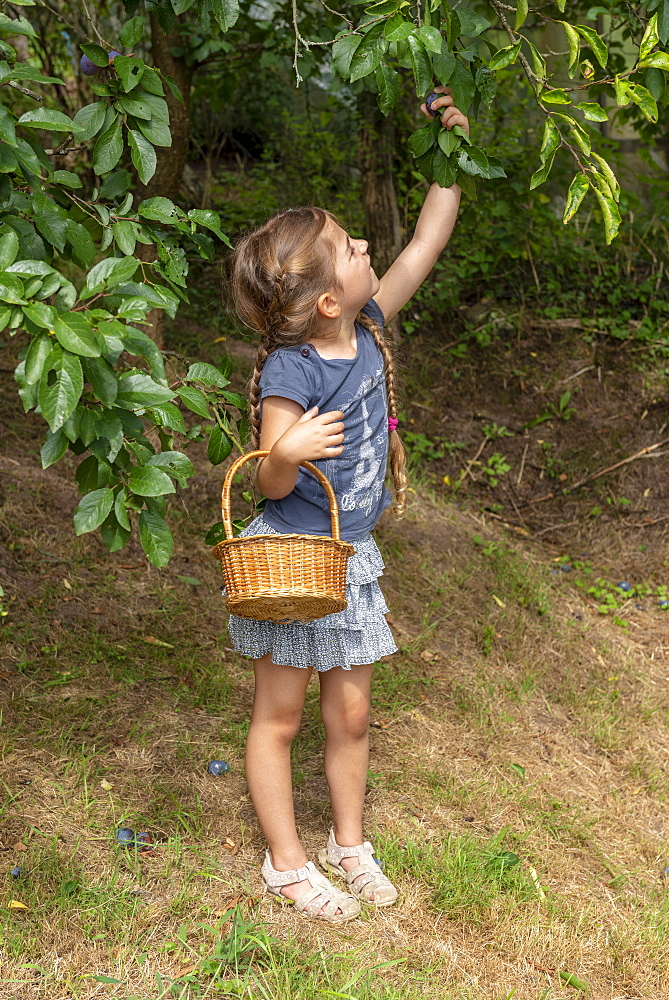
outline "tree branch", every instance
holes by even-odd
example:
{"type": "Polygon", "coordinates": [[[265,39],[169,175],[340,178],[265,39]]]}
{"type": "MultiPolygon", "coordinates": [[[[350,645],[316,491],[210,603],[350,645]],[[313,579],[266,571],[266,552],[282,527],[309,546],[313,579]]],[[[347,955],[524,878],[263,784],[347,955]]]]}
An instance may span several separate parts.
{"type": "Polygon", "coordinates": [[[2,86],[8,86],[13,89],[16,90],[40,103],[44,101],[44,97],[14,81],[9,81],[2,86]]]}

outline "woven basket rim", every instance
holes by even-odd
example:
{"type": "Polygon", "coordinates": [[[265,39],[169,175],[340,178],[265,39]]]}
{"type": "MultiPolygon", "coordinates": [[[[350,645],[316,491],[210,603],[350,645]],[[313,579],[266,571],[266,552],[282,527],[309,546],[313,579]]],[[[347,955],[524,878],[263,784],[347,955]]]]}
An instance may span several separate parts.
{"type": "Polygon", "coordinates": [[[355,551],[354,545],[350,542],[340,539],[335,539],[330,536],[308,534],[288,533],[256,534],[223,539],[214,547],[217,549],[227,546],[244,543],[248,543],[260,540],[267,541],[289,540],[304,541],[316,541],[328,543],[329,545],[351,551],[355,551]]]}

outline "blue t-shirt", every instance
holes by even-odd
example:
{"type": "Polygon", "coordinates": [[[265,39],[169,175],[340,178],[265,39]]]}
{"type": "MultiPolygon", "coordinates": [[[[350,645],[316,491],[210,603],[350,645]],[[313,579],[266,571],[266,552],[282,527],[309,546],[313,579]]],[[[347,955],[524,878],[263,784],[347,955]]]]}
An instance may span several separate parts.
{"type": "MultiPolygon", "coordinates": [[[[260,381],[261,398],[279,396],[295,401],[307,410],[318,405],[320,414],[339,409],[344,413],[345,435],[343,452],[334,458],[314,462],[329,479],[336,494],[340,515],[341,539],[354,540],[368,535],[392,500],[384,485],[389,440],[386,388],[383,357],[372,336],[366,328],[356,322],[357,352],[354,359],[328,359],[321,357],[311,345],[277,349],[266,358],[260,381]]],[[[296,485],[292,492],[281,500],[267,500],[263,518],[279,532],[327,535],[331,534],[329,507],[324,490],[312,474],[300,468],[296,485]]],[[[362,310],[383,327],[385,317],[373,299],[362,310]]]]}

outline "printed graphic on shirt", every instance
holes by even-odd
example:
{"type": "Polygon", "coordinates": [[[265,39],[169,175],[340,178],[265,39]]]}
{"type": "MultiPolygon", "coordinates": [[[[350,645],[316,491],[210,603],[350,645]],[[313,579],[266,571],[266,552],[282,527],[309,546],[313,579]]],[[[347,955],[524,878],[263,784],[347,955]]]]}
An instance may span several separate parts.
{"type": "MultiPolygon", "coordinates": [[[[347,412],[359,401],[362,427],[357,461],[352,471],[352,478],[348,489],[338,498],[341,511],[363,510],[367,516],[378,507],[383,492],[384,474],[387,457],[387,434],[373,432],[370,422],[370,411],[367,398],[376,390],[380,390],[383,401],[383,409],[385,413],[385,385],[382,379],[383,371],[382,367],[371,376],[364,379],[351,400],[341,406],[345,423],[347,412]]],[[[373,407],[377,414],[379,408],[373,407]]]]}

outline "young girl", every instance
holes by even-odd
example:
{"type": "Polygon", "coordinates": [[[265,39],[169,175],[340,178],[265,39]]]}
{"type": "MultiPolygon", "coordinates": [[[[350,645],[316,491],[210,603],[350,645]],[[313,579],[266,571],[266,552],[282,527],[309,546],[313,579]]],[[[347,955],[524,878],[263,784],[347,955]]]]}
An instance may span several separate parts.
{"type": "MultiPolygon", "coordinates": [[[[304,915],[337,923],[357,917],[361,901],[374,906],[392,905],[398,893],[374,859],[372,844],[363,840],[362,817],[367,775],[370,686],[374,661],[397,650],[385,618],[387,609],[377,581],[384,564],[370,532],[391,500],[384,483],[389,449],[398,513],[405,508],[404,452],[399,438],[392,357],[383,335],[383,324],[398,313],[426,277],[449,238],[458,212],[460,188],[443,189],[434,184],[429,190],[411,241],[380,281],[373,271],[365,239],[352,239],[331,214],[317,208],[298,208],[281,213],[241,240],[232,258],[231,277],[235,306],[242,320],[261,336],[250,392],[254,446],[271,452],[257,466],[257,485],[268,499],[263,513],[243,534],[295,533],[330,535],[328,500],[314,477],[298,466],[303,459],[316,462],[332,483],[339,504],[342,538],[353,543],[356,551],[348,563],[346,610],[306,624],[277,624],[230,617],[229,633],[237,651],[254,658],[255,694],[247,746],[246,773],[253,804],[269,847],[261,871],[267,889],[304,915]],[[300,724],[307,686],[313,669],[319,673],[321,712],[326,734],[325,763],[333,820],[328,842],[317,858],[325,872],[346,879],[347,892],[335,887],[307,858],[296,832],[291,779],[290,748],[300,724]]],[[[438,87],[441,96],[431,105],[445,127],[469,126],[447,87],[438,87]]]]}

